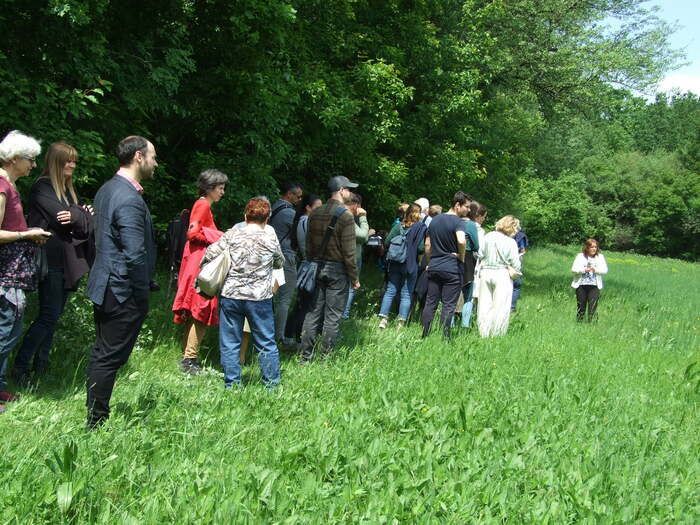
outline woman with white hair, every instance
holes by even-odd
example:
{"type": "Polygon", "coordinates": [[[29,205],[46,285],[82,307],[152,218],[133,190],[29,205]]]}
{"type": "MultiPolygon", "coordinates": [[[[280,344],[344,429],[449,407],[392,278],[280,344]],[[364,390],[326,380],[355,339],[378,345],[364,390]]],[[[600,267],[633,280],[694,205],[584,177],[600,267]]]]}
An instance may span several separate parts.
{"type": "Polygon", "coordinates": [[[520,273],[521,265],[517,245],[513,237],[518,231],[519,221],[511,215],[506,215],[496,222],[495,230],[485,235],[484,239],[483,254],[479,276],[479,304],[477,314],[478,329],[482,338],[506,334],[508,328],[510,315],[513,285],[510,274],[513,271],[520,273]]]}
{"type": "Polygon", "coordinates": [[[51,234],[40,228],[28,229],[24,216],[21,200],[15,184],[19,178],[27,176],[36,163],[36,158],[41,150],[38,140],[13,130],[0,143],[0,162],[3,166],[0,170],[0,412],[4,411],[4,402],[14,401],[17,397],[7,390],[6,373],[8,356],[22,333],[22,320],[26,303],[25,292],[36,288],[36,244],[45,242],[51,234]]]}

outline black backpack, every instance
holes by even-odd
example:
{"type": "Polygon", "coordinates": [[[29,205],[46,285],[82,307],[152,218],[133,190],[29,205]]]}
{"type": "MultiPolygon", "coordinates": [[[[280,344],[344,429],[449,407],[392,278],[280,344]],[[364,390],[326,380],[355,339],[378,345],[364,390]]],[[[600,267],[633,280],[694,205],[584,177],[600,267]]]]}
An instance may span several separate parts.
{"type": "Polygon", "coordinates": [[[183,209],[169,222],[166,235],[170,271],[175,273],[175,279],[177,279],[177,275],[179,271],[185,245],[187,241],[187,231],[189,226],[190,216],[190,209],[183,209]]]}

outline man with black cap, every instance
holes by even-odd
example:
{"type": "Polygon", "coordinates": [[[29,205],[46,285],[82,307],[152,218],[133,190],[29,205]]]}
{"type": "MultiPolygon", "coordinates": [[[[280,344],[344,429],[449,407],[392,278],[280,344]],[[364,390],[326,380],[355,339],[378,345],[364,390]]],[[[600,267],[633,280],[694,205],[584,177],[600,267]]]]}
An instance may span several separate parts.
{"type": "Polygon", "coordinates": [[[308,362],[313,358],[314,348],[319,331],[321,329],[321,351],[325,354],[330,353],[335,345],[343,312],[346,305],[349,286],[358,289],[360,285],[355,256],[355,224],[353,214],[342,205],[350,196],[352,188],[357,188],[358,184],[351,182],[346,176],[335,176],[330,179],[328,185],[330,197],[326,203],[315,210],[309,217],[306,244],[307,258],[320,262],[312,306],[304,321],[301,338],[301,362],[308,362]],[[323,241],[329,226],[331,233],[326,248],[322,250],[323,241]]]}

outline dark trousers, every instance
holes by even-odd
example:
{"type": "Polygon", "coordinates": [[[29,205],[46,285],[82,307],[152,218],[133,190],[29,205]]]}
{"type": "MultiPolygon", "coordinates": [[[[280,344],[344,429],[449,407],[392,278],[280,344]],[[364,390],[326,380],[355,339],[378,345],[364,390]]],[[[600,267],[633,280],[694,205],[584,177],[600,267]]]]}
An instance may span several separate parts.
{"type": "Polygon", "coordinates": [[[516,309],[517,303],[521,295],[521,291],[523,282],[522,277],[513,280],[513,288],[511,306],[511,310],[513,313],[516,309]]]}
{"type": "Polygon", "coordinates": [[[457,274],[440,271],[433,271],[428,268],[428,287],[426,301],[422,314],[423,338],[428,335],[439,302],[442,301],[441,323],[445,337],[449,338],[451,330],[452,320],[462,287],[462,283],[463,277],[461,273],[457,274]]]}
{"type": "Polygon", "coordinates": [[[349,286],[349,279],[343,263],[333,262],[326,262],[317,277],[311,309],[304,320],[301,338],[301,345],[302,359],[309,360],[313,357],[313,352],[317,336],[321,331],[321,349],[324,354],[330,353],[334,346],[338,335],[343,312],[346,306],[349,286]]]}
{"type": "Polygon", "coordinates": [[[18,377],[24,376],[33,368],[34,372],[39,375],[45,372],[48,367],[49,357],[56,325],[63,311],[70,292],[64,289],[64,283],[63,268],[49,268],[47,275],[39,284],[39,308],[37,316],[26,333],[21,346],[16,355],[13,374],[18,377]]]}
{"type": "Polygon", "coordinates": [[[93,426],[97,425],[109,417],[109,404],[118,371],[127,361],[131,353],[148,310],[147,300],[139,304],[133,296],[120,304],[116,299],[108,287],[102,306],[94,305],[94,316],[96,328],[96,340],[91,352],[87,369],[87,395],[88,425],[93,426]]]}
{"type": "Polygon", "coordinates": [[[303,324],[306,316],[311,308],[313,300],[313,294],[307,292],[301,289],[297,289],[297,295],[295,305],[288,319],[285,331],[285,337],[300,340],[303,324]]]}
{"type": "Polygon", "coordinates": [[[586,311],[586,307],[588,310],[588,321],[592,321],[595,316],[600,292],[596,285],[581,285],[576,289],[577,305],[577,318],[579,321],[583,321],[586,311]]]}

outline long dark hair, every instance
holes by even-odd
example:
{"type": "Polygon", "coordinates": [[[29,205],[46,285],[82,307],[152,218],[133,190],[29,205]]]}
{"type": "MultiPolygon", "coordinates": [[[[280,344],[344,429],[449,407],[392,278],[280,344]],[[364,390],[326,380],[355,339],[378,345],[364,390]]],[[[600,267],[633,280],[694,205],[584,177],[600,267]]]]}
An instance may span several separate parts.
{"type": "Polygon", "coordinates": [[[300,202],[297,206],[290,236],[291,245],[293,250],[298,250],[297,227],[300,219],[306,212],[306,207],[312,205],[317,200],[321,200],[319,196],[315,194],[309,193],[303,196],[300,202]]]}

